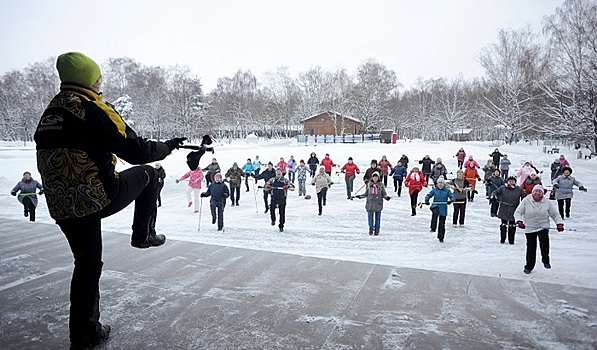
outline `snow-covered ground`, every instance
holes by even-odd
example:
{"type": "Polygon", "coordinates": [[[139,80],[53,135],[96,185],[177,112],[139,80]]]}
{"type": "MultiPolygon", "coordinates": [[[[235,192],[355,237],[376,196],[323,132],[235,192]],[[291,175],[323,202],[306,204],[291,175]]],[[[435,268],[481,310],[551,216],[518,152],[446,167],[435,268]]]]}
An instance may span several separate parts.
{"type": "MultiPolygon", "coordinates": [[[[285,232],[281,233],[270,222],[269,214],[264,214],[263,194],[255,186],[248,192],[241,188],[240,207],[227,206],[225,212],[225,232],[218,232],[210,219],[208,199],[203,199],[201,217],[186,205],[186,183],[175,184],[175,180],[187,171],[185,150],[178,150],[161,162],[167,173],[167,181],[162,192],[163,204],[159,209],[157,231],[171,239],[302,255],[424,269],[509,278],[593,288],[597,288],[597,225],[593,217],[597,202],[594,192],[597,188],[597,160],[576,159],[576,150],[563,148],[562,152],[571,162],[574,176],[588,188],[588,193],[575,191],[570,218],[565,221],[565,227],[575,231],[551,232],[551,270],[543,269],[539,258],[535,269],[529,276],[522,273],[525,257],[525,234],[517,233],[515,245],[499,244],[499,219],[490,217],[488,204],[484,197],[484,185],[478,184],[479,195],[467,207],[465,228],[451,227],[452,208],[449,209],[445,242],[439,244],[435,233],[429,232],[431,212],[425,207],[414,217],[410,216],[409,199],[405,188],[401,198],[394,193],[390,202],[384,202],[380,236],[369,236],[364,200],[347,200],[343,177],[333,175],[334,185],[328,193],[328,200],[322,216],[318,216],[316,196],[309,201],[298,196],[298,191],[289,192],[285,232]]],[[[321,160],[327,152],[335,163],[343,165],[351,155],[364,173],[372,158],[379,159],[385,154],[393,164],[405,153],[410,159],[409,169],[427,153],[434,159],[441,156],[449,171],[455,172],[457,167],[454,155],[461,146],[483,165],[496,145],[486,142],[428,142],[399,140],[398,144],[383,144],[377,143],[304,145],[290,139],[248,143],[242,140],[216,144],[214,155],[223,169],[228,169],[234,161],[241,165],[258,154],[262,162],[277,162],[281,157],[307,160],[313,150],[321,160]]],[[[35,179],[41,180],[36,168],[34,144],[0,143],[0,216],[23,220],[22,207],[9,193],[25,171],[30,171],[35,179]]],[[[500,151],[508,155],[515,170],[526,160],[531,160],[543,173],[540,177],[549,181],[549,166],[558,155],[544,154],[542,145],[521,143],[499,146],[500,151]]],[[[103,221],[103,229],[130,234],[133,211],[133,205],[103,221]]],[[[47,211],[45,200],[41,195],[37,218],[38,223],[54,223],[47,211]]],[[[201,161],[202,168],[207,165],[213,155],[207,153],[201,161]]],[[[118,170],[127,169],[128,165],[119,161],[118,170]]],[[[314,196],[314,187],[307,185],[307,193],[314,196]]],[[[360,175],[355,182],[356,190],[362,183],[360,175]]],[[[429,189],[425,189],[419,196],[420,201],[429,189]]]]}

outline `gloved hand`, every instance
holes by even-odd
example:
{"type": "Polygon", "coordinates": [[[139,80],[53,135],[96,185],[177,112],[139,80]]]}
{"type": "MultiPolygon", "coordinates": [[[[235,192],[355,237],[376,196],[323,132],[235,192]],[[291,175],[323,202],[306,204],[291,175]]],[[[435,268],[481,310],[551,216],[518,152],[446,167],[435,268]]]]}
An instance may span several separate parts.
{"type": "Polygon", "coordinates": [[[357,171],[356,174],[360,174],[360,171],[357,171]]]}
{"type": "Polygon", "coordinates": [[[169,146],[171,151],[175,149],[179,149],[179,148],[187,138],[186,137],[182,137],[180,138],[173,138],[164,142],[165,144],[169,146]]]}
{"type": "Polygon", "coordinates": [[[330,188],[334,183],[332,181],[329,185],[330,188]]]}
{"type": "Polygon", "coordinates": [[[587,192],[587,190],[584,186],[580,186],[579,189],[580,191],[587,192]]]}
{"type": "Polygon", "coordinates": [[[552,188],[553,186],[553,189],[559,189],[559,185],[557,184],[553,184],[552,188]]]}
{"type": "Polygon", "coordinates": [[[557,224],[556,227],[557,227],[557,231],[560,232],[564,231],[564,225],[562,224],[557,224]]]}
{"type": "Polygon", "coordinates": [[[43,195],[44,194],[44,190],[39,190],[38,195],[43,195]]]}
{"type": "Polygon", "coordinates": [[[489,201],[491,202],[489,203],[495,203],[497,202],[497,198],[495,196],[491,196],[489,201]]]}
{"type": "Polygon", "coordinates": [[[384,199],[387,201],[388,201],[392,198],[390,196],[386,196],[384,199]]]}
{"type": "Polygon", "coordinates": [[[315,186],[315,183],[311,183],[312,186],[315,186]]]}
{"type": "Polygon", "coordinates": [[[448,199],[446,203],[447,203],[447,205],[453,204],[452,203],[452,201],[448,199]]]}
{"type": "Polygon", "coordinates": [[[271,184],[267,184],[265,188],[267,189],[265,190],[269,190],[268,191],[272,189],[272,185],[271,184]]]}
{"type": "Polygon", "coordinates": [[[522,222],[524,221],[517,221],[517,223],[516,223],[519,228],[521,229],[525,229],[526,227],[526,225],[522,222]]]}
{"type": "Polygon", "coordinates": [[[177,184],[181,181],[178,179],[176,179],[175,182],[177,184]]]}
{"type": "Polygon", "coordinates": [[[284,191],[288,190],[289,186],[288,185],[284,185],[282,188],[284,189],[282,190],[286,190],[284,191]]]}
{"type": "Polygon", "coordinates": [[[425,202],[425,205],[430,205],[430,203],[427,199],[425,202]]]}
{"type": "Polygon", "coordinates": [[[16,196],[18,194],[15,192],[11,192],[12,197],[13,196],[16,196]]]}
{"type": "Polygon", "coordinates": [[[253,173],[252,173],[248,176],[255,178],[255,174],[253,173]]]}
{"type": "Polygon", "coordinates": [[[204,192],[199,195],[202,197],[208,197],[208,196],[207,192],[204,192]]]}

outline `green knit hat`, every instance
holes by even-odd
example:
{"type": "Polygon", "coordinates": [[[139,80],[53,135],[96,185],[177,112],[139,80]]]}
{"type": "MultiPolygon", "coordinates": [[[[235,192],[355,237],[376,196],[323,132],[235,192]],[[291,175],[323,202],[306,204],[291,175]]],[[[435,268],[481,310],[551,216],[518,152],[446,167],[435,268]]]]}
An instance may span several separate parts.
{"type": "Polygon", "coordinates": [[[83,54],[78,52],[68,52],[70,53],[65,53],[59,56],[56,63],[56,67],[58,71],[61,82],[67,82],[76,83],[86,87],[91,87],[98,79],[101,75],[101,70],[97,63],[90,58],[83,54]]]}

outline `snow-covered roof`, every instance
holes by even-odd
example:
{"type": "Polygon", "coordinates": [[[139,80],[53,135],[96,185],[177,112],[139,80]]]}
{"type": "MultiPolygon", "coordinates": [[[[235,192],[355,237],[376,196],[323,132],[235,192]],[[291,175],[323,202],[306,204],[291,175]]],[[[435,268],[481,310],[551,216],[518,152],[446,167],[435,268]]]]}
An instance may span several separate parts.
{"type": "Polygon", "coordinates": [[[359,123],[362,123],[362,121],[354,117],[343,115],[340,113],[332,111],[325,111],[327,112],[322,112],[312,115],[301,120],[300,119],[300,123],[303,123],[305,121],[321,115],[324,114],[329,114],[333,115],[335,114],[342,117],[346,119],[352,120],[359,123]]]}
{"type": "Polygon", "coordinates": [[[467,134],[472,132],[474,130],[472,129],[459,129],[455,131],[454,130],[453,134],[467,134]]]}

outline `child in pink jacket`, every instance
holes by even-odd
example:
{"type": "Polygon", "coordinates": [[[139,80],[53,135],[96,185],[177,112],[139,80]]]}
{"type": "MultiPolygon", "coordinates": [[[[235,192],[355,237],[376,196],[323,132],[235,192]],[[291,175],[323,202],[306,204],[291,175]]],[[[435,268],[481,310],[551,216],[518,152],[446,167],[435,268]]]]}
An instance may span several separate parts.
{"type": "Polygon", "coordinates": [[[194,204],[195,202],[194,212],[198,214],[199,208],[199,198],[201,190],[201,184],[204,179],[204,175],[202,170],[198,167],[196,170],[190,171],[183,175],[180,179],[176,180],[177,183],[188,178],[189,180],[187,191],[186,190],[188,204],[187,207],[191,207],[193,205],[193,201],[191,199],[191,192],[194,196],[194,204]]]}

